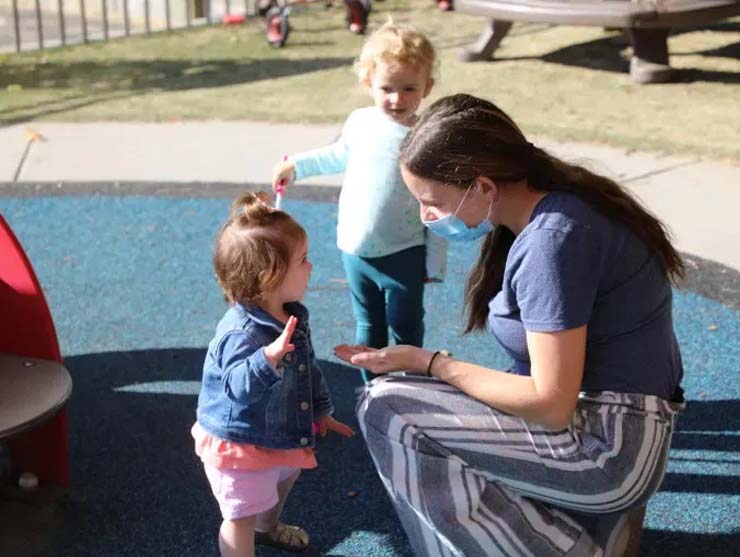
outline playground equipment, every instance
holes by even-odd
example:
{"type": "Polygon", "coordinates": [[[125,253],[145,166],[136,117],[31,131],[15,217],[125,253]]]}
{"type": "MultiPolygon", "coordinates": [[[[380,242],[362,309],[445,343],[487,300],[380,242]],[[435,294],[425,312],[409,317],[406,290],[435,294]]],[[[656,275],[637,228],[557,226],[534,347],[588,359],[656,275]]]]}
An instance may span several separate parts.
{"type": "MultiPolygon", "coordinates": [[[[269,44],[276,48],[281,48],[285,45],[291,30],[289,19],[290,14],[297,10],[303,10],[317,4],[327,8],[332,6],[331,0],[271,0],[265,5],[257,6],[257,15],[264,17],[266,38],[269,44]]],[[[360,35],[365,32],[371,7],[371,0],[343,0],[347,10],[346,20],[349,31],[360,35]]],[[[226,24],[242,24],[246,18],[241,14],[227,14],[222,21],[226,24]]]]}
{"type": "Polygon", "coordinates": [[[523,21],[556,24],[599,26],[624,29],[632,42],[633,52],[630,64],[630,75],[636,83],[653,83],[669,81],[672,76],[669,60],[667,38],[671,28],[703,25],[740,14],[740,2],[736,0],[454,0],[455,11],[489,18],[490,22],[473,45],[461,51],[459,58],[463,61],[488,60],[509,31],[514,21],[523,21]]]}
{"type": "Polygon", "coordinates": [[[9,444],[13,473],[26,473],[26,477],[35,476],[40,483],[66,486],[68,482],[67,416],[65,406],[72,389],[71,377],[63,365],[54,325],[42,290],[27,256],[5,219],[0,215],[0,305],[3,309],[0,319],[0,440],[9,444]]]}

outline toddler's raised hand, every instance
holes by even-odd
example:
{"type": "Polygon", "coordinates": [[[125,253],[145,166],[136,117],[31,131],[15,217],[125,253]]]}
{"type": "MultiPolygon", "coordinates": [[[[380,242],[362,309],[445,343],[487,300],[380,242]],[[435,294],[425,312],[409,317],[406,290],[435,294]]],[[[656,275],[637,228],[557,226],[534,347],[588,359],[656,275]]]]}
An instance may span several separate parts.
{"type": "Polygon", "coordinates": [[[289,161],[283,161],[275,166],[273,173],[273,178],[272,185],[273,191],[277,192],[278,186],[282,184],[285,187],[291,185],[295,179],[295,167],[293,163],[289,161]]]}
{"type": "Polygon", "coordinates": [[[328,431],[333,431],[338,434],[345,437],[350,437],[354,435],[352,428],[328,415],[320,418],[315,421],[318,432],[321,437],[324,437],[328,431]]]}
{"type": "Polygon", "coordinates": [[[277,370],[278,363],[286,353],[294,351],[296,347],[291,342],[292,335],[296,327],[298,321],[295,316],[290,316],[283,331],[277,339],[264,348],[265,357],[273,368],[277,370]]]}

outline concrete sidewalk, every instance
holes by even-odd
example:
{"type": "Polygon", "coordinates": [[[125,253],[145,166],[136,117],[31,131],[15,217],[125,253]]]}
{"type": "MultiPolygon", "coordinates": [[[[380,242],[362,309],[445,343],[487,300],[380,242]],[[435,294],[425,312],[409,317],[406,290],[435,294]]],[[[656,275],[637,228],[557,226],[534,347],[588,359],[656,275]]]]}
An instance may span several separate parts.
{"type": "MultiPolygon", "coordinates": [[[[273,165],[284,155],[329,143],[339,135],[340,125],[284,125],[244,122],[193,122],[160,124],[104,123],[82,124],[37,123],[0,128],[0,189],[11,195],[40,183],[67,184],[89,183],[91,192],[102,183],[160,183],[172,186],[202,182],[205,189],[209,183],[236,183],[269,184],[273,165]],[[46,139],[29,145],[26,127],[39,132],[46,139]]],[[[740,209],[740,167],[678,157],[666,157],[589,144],[559,143],[533,138],[539,145],[568,160],[576,161],[615,178],[636,193],[654,213],[670,227],[679,250],[740,271],[740,227],[737,223],[740,209]]],[[[307,179],[306,184],[339,186],[341,176],[307,179]]]]}

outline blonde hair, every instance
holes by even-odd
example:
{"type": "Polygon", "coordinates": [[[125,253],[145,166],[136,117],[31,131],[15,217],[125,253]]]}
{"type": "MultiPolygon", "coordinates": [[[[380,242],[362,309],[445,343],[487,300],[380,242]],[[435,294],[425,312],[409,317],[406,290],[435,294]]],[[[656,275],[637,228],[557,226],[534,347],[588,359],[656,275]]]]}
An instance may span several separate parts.
{"type": "Polygon", "coordinates": [[[436,60],[436,51],[427,37],[408,26],[396,24],[390,20],[383,25],[370,36],[364,45],[354,67],[361,83],[368,86],[375,68],[382,63],[397,63],[411,66],[420,70],[426,70],[431,80],[436,60]]]}
{"type": "Polygon", "coordinates": [[[270,206],[267,194],[260,192],[242,195],[232,203],[230,217],[222,227],[215,241],[213,261],[217,279],[227,301],[247,305],[257,303],[265,294],[280,285],[285,278],[296,246],[307,240],[306,232],[291,216],[270,206]]]}

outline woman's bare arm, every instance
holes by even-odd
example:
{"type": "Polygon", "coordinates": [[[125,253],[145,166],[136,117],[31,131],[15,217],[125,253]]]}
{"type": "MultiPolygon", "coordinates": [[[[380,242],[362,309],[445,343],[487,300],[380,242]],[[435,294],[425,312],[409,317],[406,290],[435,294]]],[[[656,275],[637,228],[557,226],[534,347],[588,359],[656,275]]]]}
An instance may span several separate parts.
{"type": "MultiPolygon", "coordinates": [[[[500,410],[546,426],[553,429],[561,429],[568,424],[576,405],[582,381],[585,358],[586,325],[575,329],[549,333],[527,332],[527,342],[531,364],[531,376],[521,376],[462,361],[440,354],[434,359],[431,371],[432,375],[456,387],[470,396],[500,410]]],[[[353,364],[377,373],[392,371],[408,371],[419,374],[425,373],[434,352],[410,346],[393,346],[378,350],[343,345],[335,348],[337,356],[353,364]]]]}

